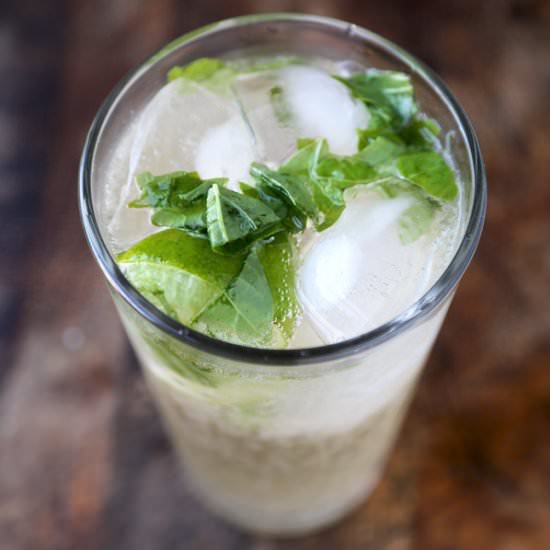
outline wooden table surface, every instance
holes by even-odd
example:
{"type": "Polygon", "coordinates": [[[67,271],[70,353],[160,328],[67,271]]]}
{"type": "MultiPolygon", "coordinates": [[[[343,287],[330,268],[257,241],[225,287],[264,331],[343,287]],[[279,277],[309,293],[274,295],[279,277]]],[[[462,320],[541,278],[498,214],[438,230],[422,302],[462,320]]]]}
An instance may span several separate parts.
{"type": "Polygon", "coordinates": [[[251,1],[102,0],[2,0],[0,7],[0,550],[297,549],[545,549],[550,547],[550,94],[550,2],[543,0],[362,1],[342,0],[251,1]],[[432,356],[381,485],[368,502],[341,524],[306,539],[283,542],[248,536],[211,517],[188,492],[98,270],[84,242],[76,207],[77,162],[85,133],[102,99],[123,73],[175,36],[211,21],[243,13],[285,10],[319,13],[351,20],[389,37],[423,59],[444,77],[470,114],[480,138],[488,170],[490,204],[485,232],[477,256],[464,278],[432,356]]]}

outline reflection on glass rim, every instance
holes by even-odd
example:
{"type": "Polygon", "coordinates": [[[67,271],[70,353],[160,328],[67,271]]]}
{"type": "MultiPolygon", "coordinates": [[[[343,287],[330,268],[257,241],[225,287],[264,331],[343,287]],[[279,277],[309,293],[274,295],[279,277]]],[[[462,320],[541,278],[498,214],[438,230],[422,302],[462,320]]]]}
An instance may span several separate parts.
{"type": "Polygon", "coordinates": [[[104,274],[112,287],[138,313],[158,328],[181,342],[208,353],[241,362],[271,365],[302,365],[331,361],[351,356],[377,346],[427,317],[455,287],[473,257],[482,230],[486,208],[486,178],[478,141],[469,119],[445,84],[433,72],[412,56],[386,39],[355,25],[331,18],[296,14],[268,14],[233,18],[205,26],[183,36],[167,45],[150,59],[128,75],[118,84],[99,109],[86,138],[79,169],[79,201],[81,217],[87,241],[104,274]],[[269,22],[303,24],[311,24],[340,31],[344,34],[358,38],[384,52],[407,66],[425,81],[437,94],[457,123],[467,148],[473,184],[473,203],[464,235],[452,260],[435,284],[418,300],[394,319],[370,331],[353,338],[324,346],[300,349],[265,349],[248,347],[215,339],[183,325],[159,310],[144,298],[124,277],[104,241],[98,227],[92,197],[92,170],[95,151],[103,126],[108,120],[111,110],[127,89],[153,65],[175,50],[220,31],[269,22]]]}

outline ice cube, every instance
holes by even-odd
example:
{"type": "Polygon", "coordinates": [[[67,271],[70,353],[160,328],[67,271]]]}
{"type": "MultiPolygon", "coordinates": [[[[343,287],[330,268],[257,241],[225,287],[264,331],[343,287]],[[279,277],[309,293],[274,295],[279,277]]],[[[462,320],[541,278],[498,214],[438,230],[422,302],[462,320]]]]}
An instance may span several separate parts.
{"type": "Polygon", "coordinates": [[[352,98],[347,88],[324,71],[314,67],[292,66],[279,70],[245,76],[237,79],[232,87],[245,118],[254,132],[257,151],[262,161],[276,167],[285,160],[295,151],[297,138],[327,138],[332,151],[338,154],[354,154],[357,149],[357,129],[367,127],[369,115],[363,104],[352,98]]]}
{"type": "Polygon", "coordinates": [[[158,174],[178,170],[190,170],[194,169],[197,148],[205,134],[212,128],[218,126],[238,114],[237,106],[230,95],[217,94],[197,84],[178,79],[171,82],[161,89],[144,111],[136,133],[130,159],[129,177],[133,179],[135,175],[145,170],[158,174]]]}
{"type": "Polygon", "coordinates": [[[324,71],[313,67],[291,66],[280,71],[279,76],[285,98],[293,115],[293,125],[298,137],[317,138],[326,138],[332,151],[337,154],[354,154],[357,150],[357,129],[367,127],[369,117],[368,112],[362,103],[352,98],[347,88],[324,71]]]}
{"type": "Polygon", "coordinates": [[[196,149],[195,168],[202,178],[224,177],[229,178],[229,187],[236,188],[238,181],[249,181],[249,171],[251,163],[258,159],[255,151],[252,131],[239,114],[221,125],[208,129],[196,149]]]}
{"type": "Polygon", "coordinates": [[[411,203],[412,199],[405,196],[393,199],[382,198],[372,191],[356,191],[356,198],[350,200],[342,216],[334,226],[317,236],[305,256],[298,278],[298,291],[305,315],[319,336],[327,343],[340,341],[368,331],[393,318],[420,297],[428,282],[430,269],[429,255],[424,248],[430,244],[424,237],[408,245],[403,245],[399,238],[398,223],[399,217],[411,203]]]}
{"type": "MultiPolygon", "coordinates": [[[[254,135],[256,149],[258,153],[259,160],[275,168],[290,156],[296,150],[296,141],[299,136],[289,120],[277,110],[277,106],[275,102],[274,93],[278,90],[283,94],[277,72],[272,71],[261,73],[255,73],[238,78],[233,85],[233,91],[240,107],[244,118],[251,128],[254,135]]],[[[280,97],[280,105],[284,110],[284,96],[280,97]]]]}

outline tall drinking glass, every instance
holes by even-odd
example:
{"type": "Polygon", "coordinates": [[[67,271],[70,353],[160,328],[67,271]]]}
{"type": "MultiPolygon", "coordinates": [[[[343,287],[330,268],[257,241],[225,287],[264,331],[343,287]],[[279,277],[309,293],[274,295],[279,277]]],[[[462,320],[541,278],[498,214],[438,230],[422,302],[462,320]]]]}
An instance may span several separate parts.
{"type": "Polygon", "coordinates": [[[100,109],[87,137],[80,168],[80,205],[83,225],[90,247],[107,280],[123,324],[143,366],[146,379],[197,494],[215,513],[247,529],[279,535],[302,534],[336,521],[361,502],[376,485],[410,399],[417,378],[436,337],[458,283],[472,257],[480,236],[486,205],[485,175],[477,139],[463,110],[440,79],[409,54],[375,34],[351,24],[322,17],[277,14],[236,18],[204,27],[168,45],[119,84],[100,109]],[[365,66],[402,71],[411,76],[422,110],[439,121],[448,140],[463,189],[463,232],[456,254],[440,278],[418,301],[389,322],[365,334],[331,345],[302,349],[275,350],[250,348],[213,339],[175,321],[147,302],[125,278],[117,266],[106,228],[110,215],[102,208],[111,156],[123,132],[164,84],[168,69],[207,56],[229,55],[239,56],[289,54],[359,62],[365,66]]]}

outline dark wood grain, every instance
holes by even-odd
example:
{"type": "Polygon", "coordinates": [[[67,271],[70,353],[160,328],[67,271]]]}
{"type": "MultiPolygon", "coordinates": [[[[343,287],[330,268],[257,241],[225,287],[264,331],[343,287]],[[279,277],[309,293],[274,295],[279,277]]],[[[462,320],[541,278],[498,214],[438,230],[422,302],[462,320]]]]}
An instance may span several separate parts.
{"type": "Polygon", "coordinates": [[[283,550],[300,549],[547,549],[550,539],[550,233],[550,190],[548,171],[550,152],[550,2],[542,0],[462,1],[270,1],[81,0],[5,1],[0,5],[0,477],[0,550],[114,549],[118,550],[219,549],[283,550]],[[173,37],[209,21],[243,13],[284,9],[332,15],[350,20],[385,35],[424,59],[444,77],[466,108],[478,130],[488,170],[490,203],[486,228],[478,253],[459,289],[382,482],[370,500],[342,523],[317,535],[294,541],[274,541],[244,535],[209,515],[188,492],[97,269],[84,243],[76,209],[76,171],[83,136],[103,98],[123,73],[173,37]]]}

